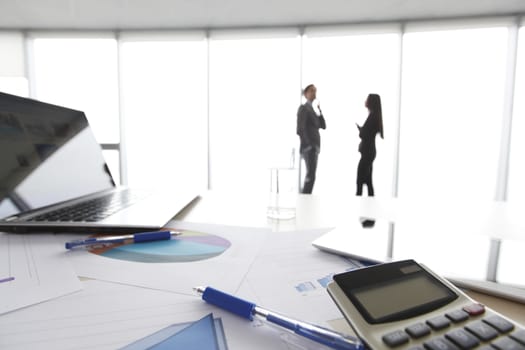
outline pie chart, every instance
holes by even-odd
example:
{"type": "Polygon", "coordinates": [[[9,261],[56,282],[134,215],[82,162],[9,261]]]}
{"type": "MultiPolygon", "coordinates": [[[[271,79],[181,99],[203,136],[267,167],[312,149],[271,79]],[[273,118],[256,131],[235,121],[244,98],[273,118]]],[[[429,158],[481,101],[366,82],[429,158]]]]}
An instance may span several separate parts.
{"type": "Polygon", "coordinates": [[[231,243],[227,240],[219,236],[199,232],[189,231],[181,231],[182,234],[174,237],[170,240],[165,240],[139,243],[117,244],[109,246],[89,248],[91,253],[108,258],[135,262],[152,263],[177,263],[197,261],[211,258],[220,255],[230,247],[231,243]]]}

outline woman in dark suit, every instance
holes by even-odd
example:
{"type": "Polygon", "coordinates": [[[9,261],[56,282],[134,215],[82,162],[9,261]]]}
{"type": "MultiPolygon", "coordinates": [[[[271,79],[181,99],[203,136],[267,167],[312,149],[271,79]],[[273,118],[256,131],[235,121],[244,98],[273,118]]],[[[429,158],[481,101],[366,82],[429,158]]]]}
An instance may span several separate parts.
{"type": "Polygon", "coordinates": [[[358,149],[361,154],[357,172],[357,191],[355,195],[362,196],[363,186],[366,183],[369,196],[374,196],[374,190],[372,180],[372,176],[373,162],[376,156],[376,148],[375,139],[377,134],[380,134],[381,138],[384,138],[383,131],[383,127],[381,101],[380,96],[376,94],[369,94],[364,105],[368,108],[369,114],[364,124],[360,126],[356,123],[361,141],[358,149]]]}

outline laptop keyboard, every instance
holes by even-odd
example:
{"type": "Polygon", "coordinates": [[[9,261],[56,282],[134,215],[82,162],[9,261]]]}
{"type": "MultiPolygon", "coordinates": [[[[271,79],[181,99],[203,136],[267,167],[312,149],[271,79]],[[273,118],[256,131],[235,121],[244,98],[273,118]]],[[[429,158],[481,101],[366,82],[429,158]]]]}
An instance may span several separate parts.
{"type": "Polygon", "coordinates": [[[129,206],[142,197],[130,190],[123,190],[106,196],[97,198],[84,202],[59,209],[36,216],[28,220],[29,221],[43,222],[44,221],[66,221],[89,222],[95,222],[100,221],[109,216],[129,206]]]}

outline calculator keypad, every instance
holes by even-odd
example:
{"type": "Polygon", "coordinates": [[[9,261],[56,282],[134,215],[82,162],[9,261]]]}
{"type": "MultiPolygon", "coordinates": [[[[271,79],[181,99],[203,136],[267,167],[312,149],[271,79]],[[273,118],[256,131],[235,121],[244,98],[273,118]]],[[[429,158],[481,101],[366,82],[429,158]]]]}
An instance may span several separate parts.
{"type": "Polygon", "coordinates": [[[458,350],[458,348],[453,344],[442,337],[437,337],[431,339],[424,344],[425,348],[431,350],[458,350]]]}
{"type": "Polygon", "coordinates": [[[470,324],[469,324],[465,327],[466,329],[475,335],[483,341],[489,341],[497,337],[498,336],[498,332],[493,328],[489,325],[481,321],[477,321],[470,324]]]}
{"type": "Polygon", "coordinates": [[[445,315],[448,318],[453,322],[456,323],[462,322],[468,320],[469,316],[469,314],[463,310],[456,310],[451,312],[450,312],[445,315]]]}
{"type": "Polygon", "coordinates": [[[525,349],[525,346],[517,342],[509,337],[505,337],[498,339],[492,343],[492,346],[499,350],[521,350],[525,349]]]}
{"type": "Polygon", "coordinates": [[[427,320],[427,324],[433,329],[436,330],[440,330],[446,328],[450,326],[450,321],[444,316],[440,316],[427,320]]]}
{"type": "Polygon", "coordinates": [[[502,333],[506,333],[510,331],[514,328],[513,324],[502,318],[495,315],[485,318],[483,321],[495,328],[500,332],[502,333]]]}
{"type": "Polygon", "coordinates": [[[522,329],[512,333],[511,335],[510,333],[510,337],[523,344],[525,344],[525,330],[522,329]]]}
{"type": "Polygon", "coordinates": [[[394,347],[408,342],[409,341],[409,337],[405,332],[401,331],[396,331],[387,334],[383,336],[383,341],[388,345],[391,347],[394,347]]]}
{"type": "Polygon", "coordinates": [[[475,347],[480,343],[476,337],[470,334],[465,330],[461,328],[457,328],[447,333],[445,336],[447,338],[451,341],[456,344],[462,349],[471,349],[475,347]]]}
{"type": "Polygon", "coordinates": [[[476,348],[476,350],[525,350],[525,329],[516,330],[512,323],[497,315],[490,315],[482,319],[467,321],[472,317],[482,315],[486,312],[484,306],[480,304],[472,304],[460,310],[456,310],[427,320],[423,323],[417,323],[408,327],[403,330],[399,330],[386,334],[382,338],[384,343],[392,348],[409,343],[410,339],[418,339],[429,336],[422,345],[415,345],[407,350],[468,350],[476,348]],[[437,336],[432,337],[432,331],[445,330],[453,324],[459,324],[455,327],[453,326],[445,334],[441,333],[437,336]],[[465,325],[458,325],[464,321],[465,325]]]}
{"type": "Polygon", "coordinates": [[[421,323],[419,323],[412,326],[406,328],[405,331],[413,338],[420,338],[427,335],[431,333],[431,329],[425,324],[421,323]]]}

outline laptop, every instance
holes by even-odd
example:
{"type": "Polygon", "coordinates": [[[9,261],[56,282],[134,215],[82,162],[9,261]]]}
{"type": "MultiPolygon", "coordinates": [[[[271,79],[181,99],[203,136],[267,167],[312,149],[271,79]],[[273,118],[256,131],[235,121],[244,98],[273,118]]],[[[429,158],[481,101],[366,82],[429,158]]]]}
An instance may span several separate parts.
{"type": "Polygon", "coordinates": [[[0,92],[0,232],[69,232],[128,233],[159,230],[174,216],[197,197],[196,193],[188,190],[167,190],[163,193],[117,186],[103,157],[102,150],[95,138],[84,113],[80,111],[0,92]]]}
{"type": "MultiPolygon", "coordinates": [[[[392,261],[388,256],[389,233],[385,227],[378,230],[361,229],[358,225],[348,224],[344,227],[337,227],[315,239],[312,243],[313,246],[323,251],[346,257],[359,262],[362,266],[392,261]]],[[[511,285],[488,281],[475,280],[466,278],[450,277],[445,277],[457,287],[503,298],[522,303],[525,303],[525,290],[523,286],[511,285]]]]}
{"type": "MultiPolygon", "coordinates": [[[[336,227],[312,241],[312,246],[324,251],[334,254],[343,256],[368,264],[380,263],[390,261],[388,257],[388,246],[389,244],[388,229],[363,229],[357,220],[353,220],[356,222],[349,222],[343,227],[336,227]]],[[[376,225],[382,224],[378,222],[376,225]]]]}

